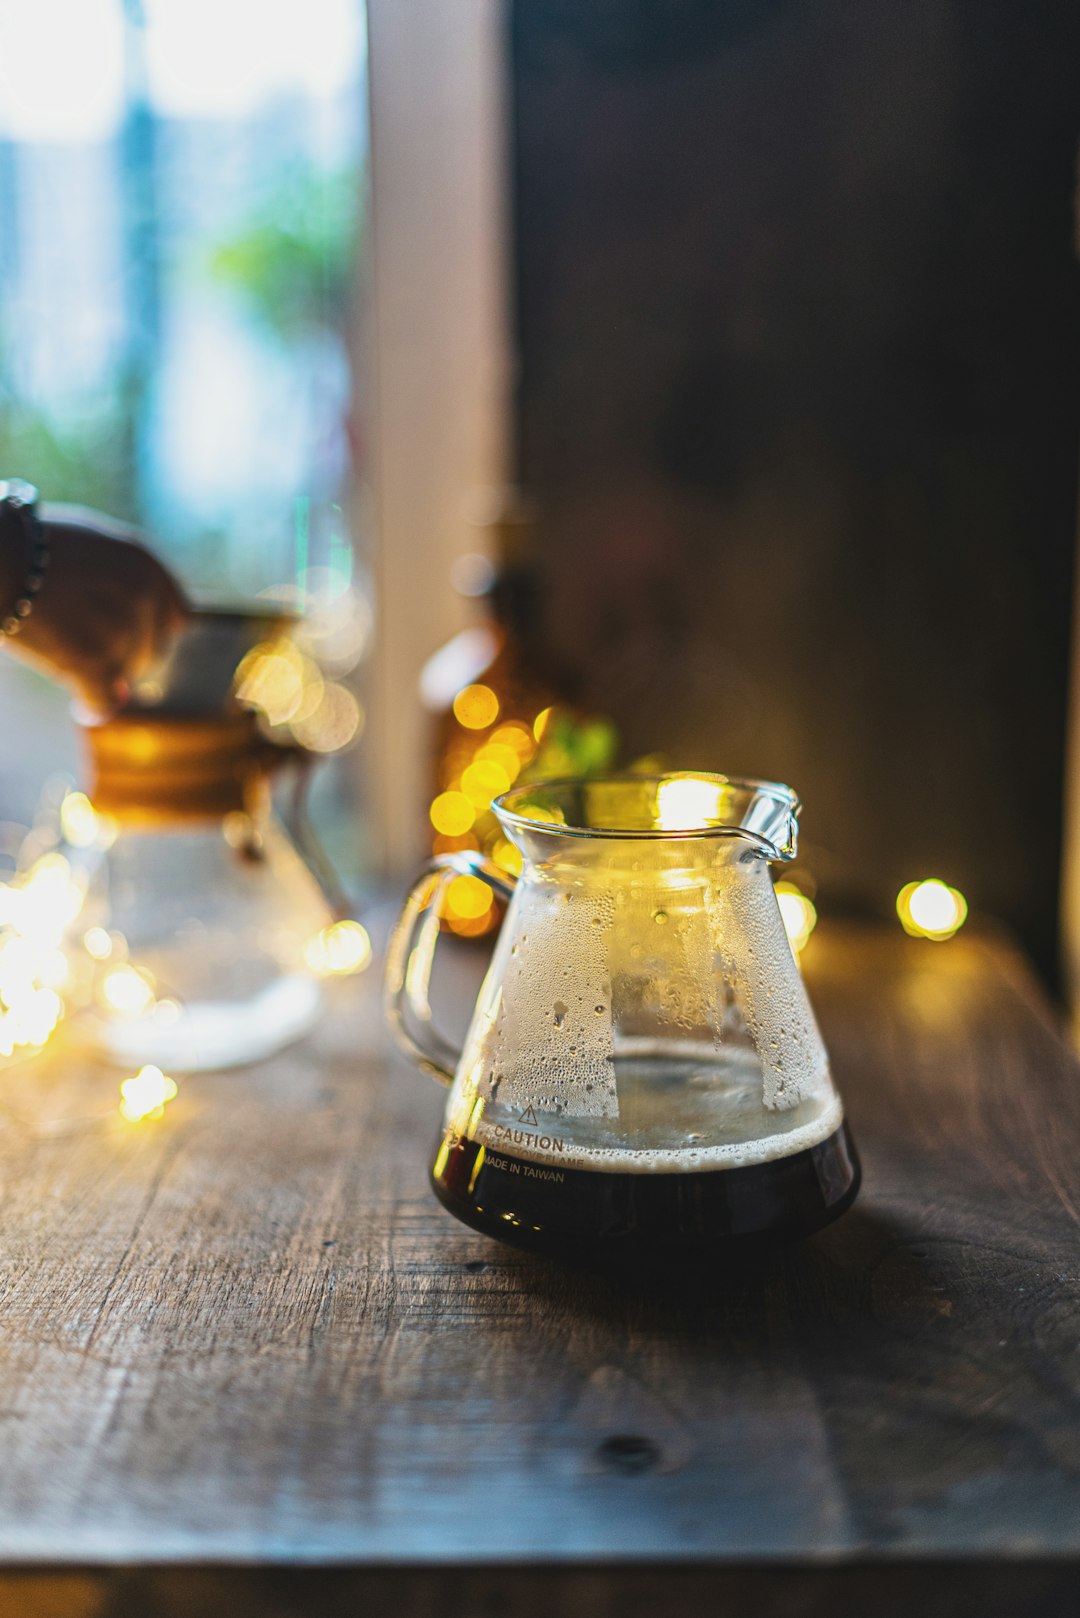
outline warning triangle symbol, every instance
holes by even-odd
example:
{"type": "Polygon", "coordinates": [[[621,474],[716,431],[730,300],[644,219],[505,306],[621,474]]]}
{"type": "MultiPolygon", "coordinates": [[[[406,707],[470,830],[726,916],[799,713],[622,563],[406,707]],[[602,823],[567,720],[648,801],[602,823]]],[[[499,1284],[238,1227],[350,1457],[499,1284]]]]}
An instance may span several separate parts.
{"type": "Polygon", "coordinates": [[[538,1121],[533,1107],[530,1103],[518,1116],[518,1121],[524,1124],[538,1127],[538,1121]]]}

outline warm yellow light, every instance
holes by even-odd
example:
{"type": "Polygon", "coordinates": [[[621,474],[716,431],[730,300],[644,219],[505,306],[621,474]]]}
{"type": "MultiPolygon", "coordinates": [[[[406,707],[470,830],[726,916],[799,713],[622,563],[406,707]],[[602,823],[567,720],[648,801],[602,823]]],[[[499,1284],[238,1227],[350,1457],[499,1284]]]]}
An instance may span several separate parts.
{"type": "Polygon", "coordinates": [[[723,818],[723,796],[726,789],[717,783],[698,778],[689,777],[662,781],[658,786],[655,816],[657,827],[670,831],[684,831],[705,828],[723,818]]]}
{"type": "Polygon", "coordinates": [[[536,751],[536,743],[531,728],[517,721],[511,721],[497,727],[492,733],[490,740],[492,744],[507,746],[515,752],[521,762],[527,762],[536,751]]]}
{"type": "Polygon", "coordinates": [[[486,810],[494,798],[507,791],[512,782],[509,774],[502,766],[487,759],[477,760],[463,771],[461,779],[461,791],[473,807],[480,810],[486,810]]]}
{"type": "Polygon", "coordinates": [[[342,919],[324,928],[309,941],[304,950],[305,960],[310,970],[320,976],[343,976],[357,973],[365,969],[371,961],[372,949],[368,933],[360,923],[351,919],[342,919]]]}
{"type": "Polygon", "coordinates": [[[63,1004],[55,988],[62,980],[66,963],[60,951],[38,945],[34,940],[10,933],[0,936],[0,1055],[10,1056],[17,1047],[39,1047],[45,1044],[63,1013],[63,1004]],[[61,969],[58,974],[55,969],[58,961],[61,969]]]}
{"type": "Polygon", "coordinates": [[[35,966],[35,976],[42,986],[55,990],[61,989],[67,984],[70,974],[70,969],[67,957],[61,948],[38,948],[35,966]]]}
{"type": "Polygon", "coordinates": [[[0,1021],[0,1049],[9,1056],[16,1046],[39,1047],[44,1045],[55,1028],[62,1014],[63,1006],[59,996],[54,990],[35,987],[29,982],[15,991],[15,986],[10,982],[5,985],[3,996],[7,1009],[0,1021]]]}
{"type": "Polygon", "coordinates": [[[899,918],[905,930],[911,936],[943,941],[953,936],[965,920],[968,912],[967,901],[960,891],[935,878],[906,884],[897,897],[896,906],[899,918]]]}
{"type": "Polygon", "coordinates": [[[817,913],[813,902],[792,883],[781,881],[776,884],[777,900],[785,929],[794,952],[798,955],[804,949],[817,922],[817,913]]]}
{"type": "Polygon", "coordinates": [[[453,700],[453,712],[459,723],[467,729],[479,730],[485,729],[494,723],[499,714],[500,706],[498,697],[488,686],[480,684],[471,684],[459,691],[453,700]]]}
{"type": "Polygon", "coordinates": [[[522,854],[519,849],[507,840],[500,840],[496,845],[492,854],[493,861],[502,869],[514,876],[520,875],[523,864],[522,854]]]}
{"type": "Polygon", "coordinates": [[[446,890],[445,905],[450,916],[470,920],[477,920],[486,915],[493,903],[492,892],[481,879],[472,875],[461,874],[453,879],[446,890]]]}
{"type": "Polygon", "coordinates": [[[84,948],[95,960],[105,960],[111,955],[113,948],[113,942],[108,932],[100,926],[93,926],[87,930],[83,937],[84,948]]]}
{"type": "Polygon", "coordinates": [[[291,722],[292,733],[301,745],[313,751],[324,753],[338,752],[355,740],[362,730],[365,716],[359,702],[350,690],[337,683],[327,682],[322,685],[321,696],[316,707],[304,717],[294,717],[291,722]]]}
{"type": "Polygon", "coordinates": [[[467,833],[456,836],[449,836],[439,833],[432,839],[432,851],[437,854],[458,852],[463,850],[476,851],[480,848],[477,837],[471,833],[467,833]]]}
{"type": "Polygon", "coordinates": [[[5,890],[1,921],[14,927],[17,932],[43,946],[58,947],[68,927],[79,913],[84,900],[83,886],[73,878],[68,860],[56,851],[40,857],[17,882],[5,890]]]}
{"type": "Polygon", "coordinates": [[[465,918],[445,912],[443,918],[448,929],[457,936],[465,938],[475,938],[483,936],[493,930],[497,923],[497,912],[493,904],[480,918],[465,918]]]}
{"type": "Polygon", "coordinates": [[[10,884],[0,884],[0,1056],[10,1056],[18,1048],[38,1048],[44,1046],[63,1014],[63,1002],[58,991],[65,986],[71,970],[62,946],[65,932],[83,904],[83,889],[73,877],[68,861],[55,851],[40,857],[10,884]]]}
{"type": "Polygon", "coordinates": [[[121,1116],[131,1123],[150,1118],[161,1118],[166,1104],[176,1097],[178,1088],[174,1080],[164,1074],[160,1068],[151,1064],[143,1065],[135,1076],[122,1082],[120,1089],[121,1099],[119,1105],[121,1116]]]}
{"type": "Polygon", "coordinates": [[[432,824],[438,832],[448,836],[459,836],[470,830],[475,818],[475,812],[472,804],[462,791],[453,790],[445,792],[436,797],[431,806],[429,813],[432,824]]]}
{"type": "Polygon", "coordinates": [[[24,879],[24,888],[39,896],[65,889],[71,877],[71,866],[65,856],[57,852],[49,852],[38,858],[28,870],[24,879]]]}
{"type": "Polygon", "coordinates": [[[297,725],[308,720],[315,714],[323,700],[326,686],[324,678],[316,664],[305,657],[301,697],[296,709],[289,721],[295,733],[297,725]]]}
{"type": "Polygon", "coordinates": [[[475,763],[491,763],[500,769],[505,775],[509,787],[520,771],[522,761],[518,751],[505,743],[492,740],[479,747],[475,754],[475,763]]]}
{"type": "Polygon", "coordinates": [[[537,743],[541,742],[552,717],[553,709],[549,706],[541,710],[537,715],[533,723],[533,732],[534,738],[537,743]]]}
{"type": "Polygon", "coordinates": [[[98,831],[98,819],[92,804],[86,794],[77,791],[67,793],[62,803],[60,813],[61,830],[66,841],[74,847],[84,848],[92,846],[97,839],[98,831]]]}
{"type": "Polygon", "coordinates": [[[286,638],[256,646],[243,660],[237,672],[236,695],[240,701],[261,710],[271,725],[285,724],[296,715],[304,698],[307,661],[297,647],[286,638]]]}
{"type": "Polygon", "coordinates": [[[131,965],[121,965],[110,970],[102,981],[100,995],[110,1009],[122,1016],[136,1017],[146,1013],[152,1005],[155,998],[153,986],[144,974],[131,965]]]}

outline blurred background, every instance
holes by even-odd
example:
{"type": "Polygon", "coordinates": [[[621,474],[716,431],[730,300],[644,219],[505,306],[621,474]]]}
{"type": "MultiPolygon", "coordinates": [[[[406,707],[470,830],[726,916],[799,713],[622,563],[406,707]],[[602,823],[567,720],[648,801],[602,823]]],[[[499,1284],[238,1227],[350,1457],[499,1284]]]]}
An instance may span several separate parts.
{"type": "MultiPolygon", "coordinates": [[[[349,611],[353,643],[335,666],[347,679],[360,661],[371,610],[364,534],[353,494],[363,459],[355,431],[349,343],[356,316],[365,227],[364,180],[368,143],[364,10],[357,0],[313,0],[302,7],[234,0],[4,0],[0,19],[0,465],[36,483],[46,501],[78,502],[139,525],[200,606],[273,599],[293,608],[336,603],[338,623],[349,611]]],[[[6,657],[0,665],[0,697],[7,740],[1,815],[26,820],[49,769],[78,767],[63,695],[6,657]]],[[[346,813],[343,785],[323,773],[323,800],[349,864],[364,860],[363,817],[346,813]]],[[[353,705],[353,726],[308,724],[307,744],[337,753],[360,732],[363,707],[353,705]]]]}
{"type": "MultiPolygon", "coordinates": [[[[904,885],[937,876],[1015,934],[1057,985],[1080,392],[1074,193],[1080,106],[1080,11],[1066,0],[862,0],[590,0],[317,0],[268,6],[240,0],[6,0],[0,7],[0,470],[35,481],[48,499],[87,502],[139,523],[199,600],[275,599],[337,610],[346,648],[319,677],[352,699],[297,700],[309,745],[331,757],[316,806],[335,853],[355,882],[404,873],[428,847],[485,843],[484,787],[546,759],[575,768],[645,759],[790,781],[807,803],[798,876],[822,912],[891,916],[904,885]],[[454,697],[473,686],[494,691],[501,709],[480,725],[455,716],[454,697]]],[[[44,775],[73,761],[63,698],[8,659],[0,663],[5,755],[0,816],[27,816],[44,775]]]]}

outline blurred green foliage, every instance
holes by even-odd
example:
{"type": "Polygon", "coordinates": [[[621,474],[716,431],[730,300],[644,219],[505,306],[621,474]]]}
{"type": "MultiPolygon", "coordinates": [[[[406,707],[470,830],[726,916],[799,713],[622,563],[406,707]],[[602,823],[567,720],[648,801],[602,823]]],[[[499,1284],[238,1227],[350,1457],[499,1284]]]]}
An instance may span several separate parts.
{"type": "MultiPolygon", "coordinates": [[[[352,301],[363,188],[355,169],[326,177],[298,171],[277,177],[270,195],[232,237],[209,246],[203,259],[213,282],[239,298],[248,313],[273,340],[290,345],[326,331],[344,334],[352,301]]],[[[8,348],[0,331],[0,476],[19,475],[38,485],[47,500],[78,502],[138,522],[138,432],[157,355],[152,344],[141,344],[120,375],[90,400],[66,401],[53,412],[22,397],[9,386],[8,348]]]]}
{"type": "Polygon", "coordinates": [[[536,756],[523,776],[523,780],[539,780],[596,774],[612,767],[618,754],[619,740],[615,727],[605,718],[583,718],[567,710],[556,709],[552,714],[536,756]]]}
{"type": "Polygon", "coordinates": [[[352,300],[359,239],[362,229],[362,186],[355,170],[333,175],[294,174],[283,179],[270,198],[232,238],[212,249],[208,265],[214,280],[238,293],[261,325],[286,342],[324,330],[340,331],[345,327],[352,300]]]}

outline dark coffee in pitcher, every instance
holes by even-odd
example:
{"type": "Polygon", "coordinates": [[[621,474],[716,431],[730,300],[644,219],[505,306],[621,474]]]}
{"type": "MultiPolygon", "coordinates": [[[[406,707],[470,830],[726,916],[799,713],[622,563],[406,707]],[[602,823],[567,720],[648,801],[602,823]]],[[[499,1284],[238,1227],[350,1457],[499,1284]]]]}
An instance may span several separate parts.
{"type": "Polygon", "coordinates": [[[431,1176],[440,1202],[461,1221],[489,1235],[514,1244],[564,1256],[578,1252],[596,1257],[650,1253],[656,1257],[693,1250],[734,1248],[766,1236],[789,1240],[813,1233],[843,1213],[857,1194],[861,1170],[845,1124],[826,1139],[796,1154],[745,1166],[713,1171],[675,1167],[654,1173],[627,1166],[598,1171],[537,1162],[448,1133],[439,1148],[431,1176]]]}
{"type": "Polygon", "coordinates": [[[390,944],[387,979],[390,1019],[405,1043],[450,1090],[431,1180],[445,1208],[473,1227],[512,1243],[570,1255],[677,1255],[809,1234],[842,1213],[858,1193],[859,1171],[827,1056],[776,900],[768,863],[795,855],[797,799],[785,786],[687,773],[550,783],[512,790],[493,806],[508,836],[522,852],[522,873],[516,884],[476,854],[443,857],[416,885],[390,944]],[[461,1051],[440,1038],[427,997],[440,897],[465,871],[486,881],[510,905],[461,1051]]]}

